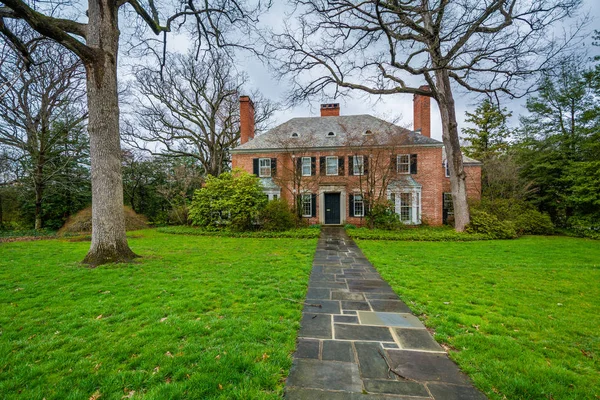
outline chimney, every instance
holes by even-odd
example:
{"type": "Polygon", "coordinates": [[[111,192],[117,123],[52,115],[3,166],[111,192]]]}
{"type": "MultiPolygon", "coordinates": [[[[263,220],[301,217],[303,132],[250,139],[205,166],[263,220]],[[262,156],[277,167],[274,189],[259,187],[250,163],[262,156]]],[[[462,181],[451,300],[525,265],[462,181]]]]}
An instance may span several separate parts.
{"type": "Polygon", "coordinates": [[[243,144],[254,138],[255,128],[255,116],[254,105],[252,101],[249,96],[240,96],[240,143],[243,144]]]}
{"type": "Polygon", "coordinates": [[[340,114],[340,108],[339,103],[331,103],[327,104],[321,104],[321,117],[332,116],[339,116],[340,114]]]}
{"type": "MultiPolygon", "coordinates": [[[[414,131],[420,131],[420,134],[427,137],[431,137],[430,97],[418,94],[414,94],[414,125],[413,127],[414,131]]],[[[421,90],[426,91],[430,91],[430,87],[426,85],[418,87],[421,90]]]]}

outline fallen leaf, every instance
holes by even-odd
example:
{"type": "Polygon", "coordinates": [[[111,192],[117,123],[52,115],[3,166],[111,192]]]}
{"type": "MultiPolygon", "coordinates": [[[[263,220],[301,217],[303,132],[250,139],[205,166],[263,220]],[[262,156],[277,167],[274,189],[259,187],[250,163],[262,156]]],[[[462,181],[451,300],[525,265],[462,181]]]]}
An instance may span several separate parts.
{"type": "Polygon", "coordinates": [[[167,356],[171,358],[172,358],[174,357],[170,351],[168,351],[164,354],[167,356]]]}
{"type": "Polygon", "coordinates": [[[445,302],[442,304],[448,305],[451,303],[449,302],[445,302]]]}
{"type": "Polygon", "coordinates": [[[216,356],[215,359],[219,360],[221,357],[220,353],[219,355],[216,356]]]}
{"type": "Polygon", "coordinates": [[[269,355],[267,353],[263,353],[262,358],[263,362],[264,361],[269,358],[269,355]]]}
{"type": "Polygon", "coordinates": [[[167,384],[171,383],[172,380],[171,377],[166,377],[165,381],[167,384]]]}
{"type": "Polygon", "coordinates": [[[160,368],[159,366],[156,366],[153,371],[153,375],[159,372],[160,368]]]}
{"type": "Polygon", "coordinates": [[[98,320],[102,319],[103,315],[101,314],[97,316],[96,319],[98,320]]]}
{"type": "Polygon", "coordinates": [[[101,396],[101,394],[98,390],[92,394],[89,399],[90,400],[96,400],[100,398],[101,396]]]}
{"type": "Polygon", "coordinates": [[[102,364],[103,363],[99,363],[95,365],[94,368],[95,371],[98,371],[102,364]]]}
{"type": "Polygon", "coordinates": [[[219,390],[223,390],[223,386],[220,384],[218,384],[218,386],[219,390]]]}
{"type": "Polygon", "coordinates": [[[563,304],[561,303],[557,303],[557,306],[563,306],[563,304]]]}
{"type": "Polygon", "coordinates": [[[165,318],[161,318],[160,321],[161,323],[166,321],[168,317],[163,317],[165,318]]]}
{"type": "Polygon", "coordinates": [[[136,391],[132,390],[130,391],[129,391],[127,395],[123,396],[122,395],[122,399],[127,398],[132,398],[134,396],[135,392],[136,391]]]}
{"type": "Polygon", "coordinates": [[[16,288],[15,291],[19,291],[24,290],[23,288],[16,288]]]}

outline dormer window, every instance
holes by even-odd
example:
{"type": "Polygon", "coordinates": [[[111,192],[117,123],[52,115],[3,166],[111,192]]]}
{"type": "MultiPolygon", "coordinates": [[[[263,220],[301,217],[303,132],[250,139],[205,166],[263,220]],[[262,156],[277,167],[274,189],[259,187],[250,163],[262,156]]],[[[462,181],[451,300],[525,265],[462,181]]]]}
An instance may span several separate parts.
{"type": "Polygon", "coordinates": [[[327,135],[329,137],[334,137],[337,135],[333,132],[328,132],[327,135]]]}
{"type": "Polygon", "coordinates": [[[372,135],[372,131],[370,130],[366,130],[364,133],[364,135],[372,135]]]}
{"type": "Polygon", "coordinates": [[[292,138],[298,138],[299,136],[300,135],[296,132],[293,132],[291,135],[292,138]]]}

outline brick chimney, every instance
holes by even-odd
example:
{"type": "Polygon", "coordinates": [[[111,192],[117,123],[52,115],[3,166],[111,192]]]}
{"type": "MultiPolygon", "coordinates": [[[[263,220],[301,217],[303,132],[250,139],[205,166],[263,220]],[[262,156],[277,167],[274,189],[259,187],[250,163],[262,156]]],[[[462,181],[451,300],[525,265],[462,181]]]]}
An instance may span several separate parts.
{"type": "MultiPolygon", "coordinates": [[[[421,135],[428,137],[431,137],[431,128],[430,97],[418,94],[414,94],[414,125],[413,129],[416,131],[420,131],[421,135]]],[[[430,87],[426,85],[418,87],[421,90],[430,91],[430,87]]]]}
{"type": "Polygon", "coordinates": [[[331,103],[327,104],[321,104],[320,111],[321,109],[321,117],[332,116],[339,116],[340,114],[340,107],[339,103],[331,103]]]}
{"type": "Polygon", "coordinates": [[[240,143],[243,144],[254,138],[255,128],[255,114],[254,105],[252,101],[249,96],[240,96],[240,143]]]}

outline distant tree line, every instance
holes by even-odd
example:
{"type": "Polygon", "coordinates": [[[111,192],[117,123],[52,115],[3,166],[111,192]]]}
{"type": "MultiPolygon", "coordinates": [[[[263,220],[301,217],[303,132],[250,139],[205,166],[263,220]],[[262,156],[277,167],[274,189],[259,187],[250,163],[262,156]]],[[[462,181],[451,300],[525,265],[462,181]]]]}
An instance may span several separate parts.
{"type": "Polygon", "coordinates": [[[520,125],[512,129],[508,127],[507,121],[511,114],[508,110],[489,100],[484,100],[466,119],[473,127],[463,129],[462,134],[466,142],[463,148],[466,155],[483,161],[482,189],[484,201],[509,200],[515,202],[525,202],[548,214],[557,227],[600,231],[600,62],[596,57],[592,64],[586,63],[584,57],[562,59],[557,68],[544,72],[537,93],[529,97],[526,104],[527,114],[520,116],[520,125]]]}

